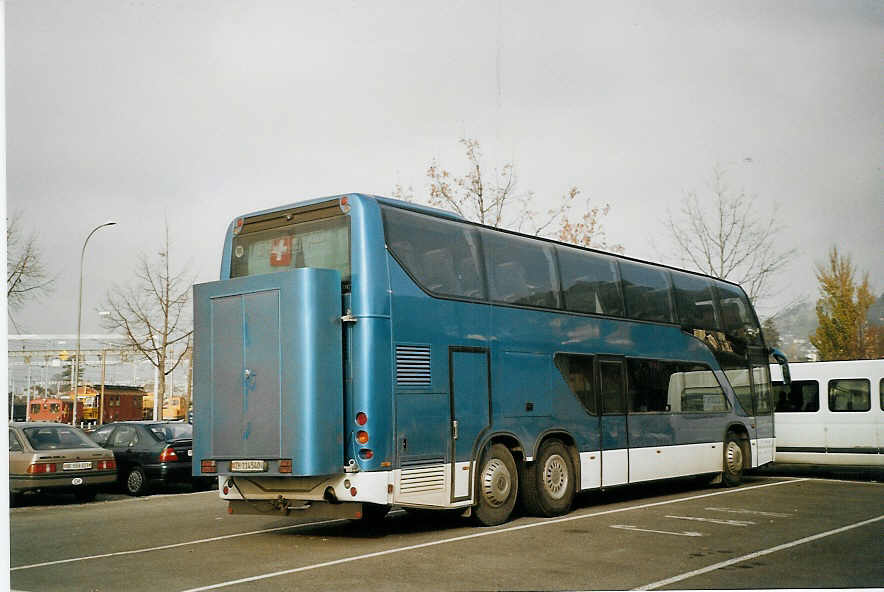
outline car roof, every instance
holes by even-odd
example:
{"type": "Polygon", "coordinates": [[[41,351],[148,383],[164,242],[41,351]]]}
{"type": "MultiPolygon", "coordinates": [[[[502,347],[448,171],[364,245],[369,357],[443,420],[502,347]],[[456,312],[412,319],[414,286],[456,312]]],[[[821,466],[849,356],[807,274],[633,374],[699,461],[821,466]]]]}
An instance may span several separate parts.
{"type": "Polygon", "coordinates": [[[35,422],[10,422],[8,427],[12,428],[43,427],[75,427],[80,430],[79,426],[72,426],[69,424],[57,422],[35,422]]]}

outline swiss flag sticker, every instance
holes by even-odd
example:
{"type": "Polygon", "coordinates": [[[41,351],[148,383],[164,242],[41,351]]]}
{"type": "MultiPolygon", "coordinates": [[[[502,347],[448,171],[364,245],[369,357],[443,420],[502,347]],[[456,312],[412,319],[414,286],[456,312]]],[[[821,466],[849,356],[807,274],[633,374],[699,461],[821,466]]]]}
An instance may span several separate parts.
{"type": "Polygon", "coordinates": [[[291,243],[292,243],[291,237],[282,237],[284,238],[274,239],[271,244],[270,255],[270,262],[271,266],[290,266],[292,259],[291,243]]]}

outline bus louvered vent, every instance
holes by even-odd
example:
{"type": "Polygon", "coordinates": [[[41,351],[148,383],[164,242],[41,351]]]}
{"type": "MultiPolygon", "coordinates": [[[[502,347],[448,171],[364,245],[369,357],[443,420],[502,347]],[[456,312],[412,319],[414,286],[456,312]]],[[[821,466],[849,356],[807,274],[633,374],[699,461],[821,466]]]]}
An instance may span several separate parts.
{"type": "Polygon", "coordinates": [[[416,346],[396,345],[396,383],[402,385],[431,385],[430,349],[430,346],[416,346]]]}
{"type": "Polygon", "coordinates": [[[423,463],[421,464],[413,465],[402,468],[400,485],[401,494],[418,493],[441,490],[445,489],[445,468],[444,464],[434,464],[423,463]]]}

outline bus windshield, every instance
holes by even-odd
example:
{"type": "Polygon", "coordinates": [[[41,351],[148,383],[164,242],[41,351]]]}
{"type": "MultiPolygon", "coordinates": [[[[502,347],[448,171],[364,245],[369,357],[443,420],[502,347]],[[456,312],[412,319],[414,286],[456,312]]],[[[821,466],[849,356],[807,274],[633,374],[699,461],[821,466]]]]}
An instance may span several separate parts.
{"type": "Polygon", "coordinates": [[[350,280],[349,220],[345,215],[336,217],[296,223],[234,236],[231,263],[231,277],[238,277],[264,274],[306,267],[334,269],[340,271],[344,283],[350,280]]]}

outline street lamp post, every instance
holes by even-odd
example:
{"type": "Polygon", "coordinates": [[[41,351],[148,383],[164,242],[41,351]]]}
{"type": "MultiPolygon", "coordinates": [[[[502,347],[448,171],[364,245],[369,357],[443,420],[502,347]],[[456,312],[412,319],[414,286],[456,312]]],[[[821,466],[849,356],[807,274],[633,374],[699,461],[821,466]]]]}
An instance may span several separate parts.
{"type": "Polygon", "coordinates": [[[87,244],[89,240],[95,232],[104,227],[115,225],[116,221],[109,221],[94,228],[85,239],[81,250],[78,307],[77,338],[77,350],[74,365],[74,382],[75,386],[73,394],[72,417],[72,425],[76,425],[77,413],[77,409],[76,405],[78,400],[80,359],[81,351],[81,330],[82,308],[83,279],[84,275],[84,257],[87,244]]]}

